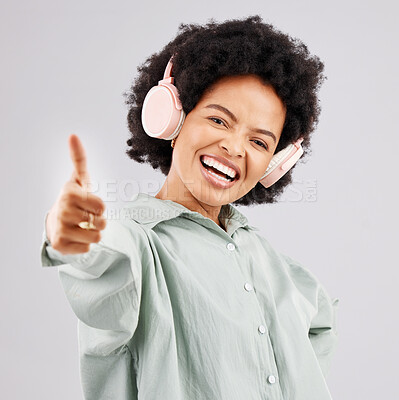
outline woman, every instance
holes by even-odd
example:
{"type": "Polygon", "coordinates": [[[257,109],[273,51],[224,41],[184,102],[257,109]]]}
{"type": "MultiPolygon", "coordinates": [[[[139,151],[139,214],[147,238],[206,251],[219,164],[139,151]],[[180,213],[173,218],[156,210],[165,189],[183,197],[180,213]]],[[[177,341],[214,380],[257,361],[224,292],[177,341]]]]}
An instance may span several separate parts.
{"type": "Polygon", "coordinates": [[[75,169],[47,216],[42,255],[43,266],[58,265],[61,280],[68,299],[79,320],[79,343],[81,376],[85,399],[269,399],[322,400],[331,398],[325,379],[337,341],[335,311],[338,299],[332,300],[313,274],[299,263],[275,250],[231,203],[245,205],[274,202],[291,180],[292,166],[301,154],[302,146],[307,149],[319,115],[317,92],[323,78],[323,65],[317,57],[311,56],[304,44],[287,36],[256,16],[245,19],[200,25],[181,25],[179,35],[160,52],[151,56],[139,69],[139,74],[127,97],[130,137],[127,155],[138,162],[147,162],[168,176],[155,198],[139,192],[121,211],[117,219],[106,222],[103,214],[105,207],[101,199],[85,190],[89,180],[83,147],[75,135],[70,136],[70,150],[75,169]]]}

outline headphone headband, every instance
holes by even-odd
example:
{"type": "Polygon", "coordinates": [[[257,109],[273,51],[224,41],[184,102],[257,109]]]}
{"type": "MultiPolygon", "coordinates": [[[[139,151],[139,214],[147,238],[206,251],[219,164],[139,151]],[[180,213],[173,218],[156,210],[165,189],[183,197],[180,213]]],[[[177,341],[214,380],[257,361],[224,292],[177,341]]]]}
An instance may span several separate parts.
{"type": "Polygon", "coordinates": [[[174,56],[172,56],[168,62],[168,63],[165,69],[163,77],[163,80],[167,79],[172,77],[173,63],[172,61],[174,56]]]}

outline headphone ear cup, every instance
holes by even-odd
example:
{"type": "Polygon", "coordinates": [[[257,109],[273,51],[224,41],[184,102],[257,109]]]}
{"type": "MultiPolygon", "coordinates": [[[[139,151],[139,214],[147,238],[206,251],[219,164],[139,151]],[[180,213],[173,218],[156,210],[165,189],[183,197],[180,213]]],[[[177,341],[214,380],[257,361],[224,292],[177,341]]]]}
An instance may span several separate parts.
{"type": "Polygon", "coordinates": [[[303,149],[301,145],[303,138],[299,138],[295,143],[290,144],[285,148],[280,151],[273,156],[271,160],[265,173],[259,181],[266,189],[271,186],[276,182],[291,169],[303,154],[303,149]]]}
{"type": "Polygon", "coordinates": [[[147,94],[144,101],[142,109],[142,124],[145,132],[151,137],[169,140],[173,139],[179,134],[185,118],[185,114],[178,96],[177,88],[171,83],[162,83],[162,80],[158,86],[154,86],[147,94]]]}

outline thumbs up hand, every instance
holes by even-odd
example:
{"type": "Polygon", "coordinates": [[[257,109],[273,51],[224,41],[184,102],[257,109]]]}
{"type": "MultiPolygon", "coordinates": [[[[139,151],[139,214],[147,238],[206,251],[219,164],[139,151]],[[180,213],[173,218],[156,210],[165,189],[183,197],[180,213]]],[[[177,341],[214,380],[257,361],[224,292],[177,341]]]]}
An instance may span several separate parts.
{"type": "Polygon", "coordinates": [[[101,239],[101,231],[106,227],[106,220],[102,215],[105,210],[105,205],[102,199],[89,192],[90,179],[87,168],[87,162],[85,150],[77,135],[73,134],[69,136],[69,145],[70,155],[73,165],[73,172],[70,180],[66,182],[62,188],[58,198],[50,210],[46,220],[46,228],[47,236],[50,241],[53,248],[64,254],[76,254],[88,252],[90,249],[90,243],[98,243],[101,239]],[[94,226],[92,229],[84,229],[79,226],[79,223],[91,220],[94,226]]]}

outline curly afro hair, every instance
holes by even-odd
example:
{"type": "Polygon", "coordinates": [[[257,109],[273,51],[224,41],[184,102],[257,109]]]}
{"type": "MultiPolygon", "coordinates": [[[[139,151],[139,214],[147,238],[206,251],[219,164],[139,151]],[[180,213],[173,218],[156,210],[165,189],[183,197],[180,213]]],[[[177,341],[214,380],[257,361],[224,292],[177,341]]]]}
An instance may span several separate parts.
{"type": "MultiPolygon", "coordinates": [[[[320,107],[317,95],[322,82],[326,78],[323,74],[324,65],[317,56],[311,55],[304,43],[283,33],[270,24],[263,23],[259,14],[241,20],[233,19],[218,24],[213,18],[206,25],[190,24],[180,24],[178,35],[159,52],[152,55],[138,67],[138,75],[129,91],[124,93],[125,101],[129,108],[127,119],[131,135],[127,142],[128,148],[125,153],[138,163],[148,163],[155,169],[160,169],[166,176],[170,169],[173,151],[169,141],[152,138],[145,133],[141,120],[141,111],[146,93],[162,79],[165,68],[170,58],[174,54],[173,74],[183,108],[186,114],[192,110],[205,92],[219,79],[225,76],[252,74],[259,76],[266,84],[272,85],[287,109],[285,123],[275,153],[301,137],[305,156],[309,151],[311,134],[317,125],[320,112],[320,107]]],[[[278,181],[267,189],[259,183],[247,194],[231,204],[246,205],[276,202],[285,187],[292,182],[292,168],[278,181]]]]}

